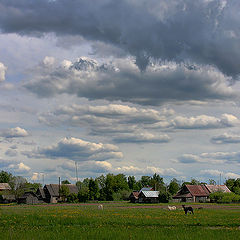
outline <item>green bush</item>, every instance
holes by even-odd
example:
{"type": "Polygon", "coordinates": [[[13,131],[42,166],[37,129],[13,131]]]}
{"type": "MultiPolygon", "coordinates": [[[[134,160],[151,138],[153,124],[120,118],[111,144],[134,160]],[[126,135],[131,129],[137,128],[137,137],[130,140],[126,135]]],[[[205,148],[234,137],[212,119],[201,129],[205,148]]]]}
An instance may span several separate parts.
{"type": "Polygon", "coordinates": [[[163,191],[165,192],[160,192],[159,195],[159,202],[164,203],[168,203],[172,198],[171,199],[171,194],[168,192],[163,191]]]}
{"type": "Polygon", "coordinates": [[[77,203],[78,201],[78,195],[75,193],[71,193],[67,198],[67,202],[72,203],[77,203]]]}
{"type": "Polygon", "coordinates": [[[228,193],[218,192],[214,192],[216,193],[211,193],[210,196],[210,200],[211,202],[220,203],[227,203],[240,202],[240,195],[238,195],[234,193],[228,193]]]}

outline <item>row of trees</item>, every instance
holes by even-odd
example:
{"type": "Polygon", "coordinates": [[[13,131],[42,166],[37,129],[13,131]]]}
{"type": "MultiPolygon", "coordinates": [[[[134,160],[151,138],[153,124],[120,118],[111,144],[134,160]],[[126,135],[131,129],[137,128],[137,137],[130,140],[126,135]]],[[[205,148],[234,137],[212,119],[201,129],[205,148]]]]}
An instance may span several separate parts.
{"type": "MultiPolygon", "coordinates": [[[[152,187],[156,190],[160,192],[160,202],[167,202],[175,194],[176,194],[181,187],[186,184],[196,185],[204,183],[192,178],[190,182],[183,182],[181,185],[181,182],[174,178],[170,182],[169,184],[164,183],[163,178],[156,174],[152,176],[143,176],[138,180],[133,176],[128,176],[128,177],[123,174],[107,174],[106,176],[102,175],[96,178],[86,178],[82,181],[78,181],[76,184],[78,188],[79,192],[78,194],[69,194],[69,190],[63,185],[71,183],[67,180],[62,181],[62,186],[60,190],[60,194],[69,201],[76,201],[85,202],[89,200],[99,200],[103,201],[122,200],[127,200],[131,192],[135,190],[138,191],[142,188],[148,186],[152,187]]],[[[11,193],[17,198],[22,195],[26,191],[36,191],[42,185],[39,183],[30,183],[24,178],[20,176],[14,176],[10,173],[1,170],[0,175],[0,182],[9,183],[11,189],[11,193]]],[[[240,179],[228,179],[225,183],[230,190],[235,194],[240,195],[240,179]]],[[[214,180],[209,179],[209,184],[216,184],[214,180]]]]}
{"type": "Polygon", "coordinates": [[[110,174],[105,175],[107,176],[102,175],[94,179],[92,178],[87,178],[82,181],[76,183],[78,187],[79,191],[78,198],[79,201],[84,202],[90,200],[112,201],[113,200],[127,200],[130,194],[134,190],[139,191],[142,187],[150,186],[152,187],[163,195],[163,199],[166,199],[175,194],[180,188],[180,182],[173,178],[169,185],[165,184],[162,177],[160,177],[157,173],[152,176],[142,176],[140,180],[137,181],[134,176],[129,176],[127,177],[123,174],[116,174],[118,175],[110,174]]]}

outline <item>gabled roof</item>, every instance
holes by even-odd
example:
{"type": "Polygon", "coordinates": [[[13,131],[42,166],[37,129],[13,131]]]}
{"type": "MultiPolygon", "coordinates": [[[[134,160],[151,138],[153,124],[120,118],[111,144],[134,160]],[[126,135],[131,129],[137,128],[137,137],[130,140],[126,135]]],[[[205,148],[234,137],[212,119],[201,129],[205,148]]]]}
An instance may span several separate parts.
{"type": "Polygon", "coordinates": [[[0,190],[3,190],[1,191],[6,190],[11,190],[11,188],[9,184],[10,183],[0,183],[0,190]]]}
{"type": "Polygon", "coordinates": [[[159,196],[159,191],[141,191],[141,193],[139,194],[141,194],[148,198],[155,198],[159,196]]]}
{"type": "Polygon", "coordinates": [[[219,191],[226,193],[227,193],[231,192],[226,185],[205,185],[209,192],[211,193],[219,191]]]}
{"type": "Polygon", "coordinates": [[[205,196],[209,196],[209,192],[207,188],[206,189],[205,185],[185,185],[185,186],[189,191],[192,195],[193,196],[198,196],[200,197],[203,196],[201,197],[205,196]]]}
{"type": "Polygon", "coordinates": [[[135,191],[133,191],[130,195],[129,197],[133,196],[135,199],[138,199],[138,197],[140,193],[141,192],[135,191]]]}
{"type": "Polygon", "coordinates": [[[38,198],[36,194],[33,192],[26,192],[18,199],[25,199],[26,198],[30,195],[34,196],[34,197],[38,198]]]}
{"type": "Polygon", "coordinates": [[[190,193],[181,194],[181,192],[177,192],[179,193],[175,193],[177,194],[172,197],[174,198],[192,198],[192,194],[190,193]]]}
{"type": "Polygon", "coordinates": [[[140,192],[143,191],[153,191],[153,187],[143,187],[140,191],[140,192]]]}
{"type": "Polygon", "coordinates": [[[37,193],[38,196],[39,194],[42,199],[46,198],[45,193],[43,189],[44,188],[38,188],[37,193]]]}
{"type": "Polygon", "coordinates": [[[65,184],[65,187],[66,185],[69,189],[69,193],[71,194],[72,193],[76,193],[77,194],[78,193],[78,189],[76,185],[72,184],[65,184]]]}
{"type": "MultiPolygon", "coordinates": [[[[52,197],[58,197],[59,195],[59,184],[48,184],[50,185],[45,185],[45,186],[47,189],[49,193],[52,197]]],[[[76,193],[76,194],[78,193],[78,189],[76,185],[72,184],[63,184],[68,187],[70,195],[72,193],[76,193]]]]}

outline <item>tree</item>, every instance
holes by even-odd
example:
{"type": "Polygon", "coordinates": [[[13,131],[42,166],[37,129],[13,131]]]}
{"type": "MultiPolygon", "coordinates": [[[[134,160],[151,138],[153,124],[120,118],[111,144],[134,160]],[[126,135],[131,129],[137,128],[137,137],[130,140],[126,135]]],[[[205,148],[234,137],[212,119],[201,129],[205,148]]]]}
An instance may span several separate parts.
{"type": "Polygon", "coordinates": [[[105,193],[106,185],[106,177],[103,175],[100,176],[96,178],[96,179],[98,183],[99,187],[99,200],[104,201],[106,200],[106,191],[105,193]]]}
{"type": "Polygon", "coordinates": [[[69,193],[70,195],[69,188],[65,185],[61,185],[60,189],[59,190],[59,194],[62,199],[63,202],[65,202],[67,197],[68,197],[69,193]]]}
{"type": "Polygon", "coordinates": [[[208,180],[209,184],[210,185],[216,185],[216,181],[214,179],[210,179],[208,180]]]}
{"type": "Polygon", "coordinates": [[[240,194],[240,178],[236,179],[237,180],[233,179],[229,179],[225,182],[226,186],[230,189],[229,190],[237,194],[240,194]]]}
{"type": "Polygon", "coordinates": [[[77,203],[78,201],[78,195],[76,193],[72,193],[68,195],[67,202],[73,203],[77,203]]]}
{"type": "Polygon", "coordinates": [[[12,194],[16,197],[14,198],[18,198],[22,195],[23,195],[27,187],[27,180],[24,178],[20,176],[15,176],[11,177],[11,178],[9,182],[9,186],[10,184],[12,194]]]}
{"type": "Polygon", "coordinates": [[[172,195],[176,194],[179,190],[180,189],[180,185],[177,179],[175,178],[173,178],[170,183],[168,187],[168,190],[171,195],[172,195]]]}
{"type": "Polygon", "coordinates": [[[150,182],[150,186],[154,187],[154,190],[157,191],[163,191],[165,188],[163,178],[159,176],[159,175],[155,173],[151,179],[150,182]]]}
{"type": "Polygon", "coordinates": [[[167,191],[160,191],[159,196],[159,202],[164,203],[168,203],[171,199],[171,194],[167,191]]]}
{"type": "Polygon", "coordinates": [[[129,189],[134,190],[136,189],[136,181],[134,176],[129,176],[128,179],[128,185],[129,189]]]}
{"type": "Polygon", "coordinates": [[[151,177],[149,176],[142,176],[140,182],[141,180],[141,187],[145,187],[150,186],[151,182],[151,177]]]}
{"type": "Polygon", "coordinates": [[[114,186],[115,182],[114,184],[114,175],[112,174],[107,174],[106,179],[106,184],[104,189],[104,193],[106,197],[107,202],[108,201],[112,201],[113,200],[114,186]]]}
{"type": "Polygon", "coordinates": [[[62,183],[60,184],[71,184],[68,180],[64,180],[60,182],[62,183]]]}
{"type": "Polygon", "coordinates": [[[13,174],[3,171],[1,171],[0,174],[0,183],[9,183],[13,176],[11,175],[13,174]]]}
{"type": "Polygon", "coordinates": [[[200,185],[200,182],[197,180],[193,178],[191,180],[191,185],[200,185]]]}
{"type": "Polygon", "coordinates": [[[89,198],[89,191],[88,187],[83,185],[79,191],[78,194],[78,198],[79,202],[86,202],[89,198]]]}
{"type": "Polygon", "coordinates": [[[89,188],[88,186],[89,190],[89,200],[97,200],[99,196],[99,188],[97,180],[93,180],[92,177],[89,182],[89,188]]]}
{"type": "Polygon", "coordinates": [[[118,174],[114,176],[114,174],[113,177],[114,177],[113,182],[114,183],[113,188],[114,192],[117,192],[121,190],[125,190],[123,189],[127,190],[129,189],[126,176],[123,174],[118,174]]]}

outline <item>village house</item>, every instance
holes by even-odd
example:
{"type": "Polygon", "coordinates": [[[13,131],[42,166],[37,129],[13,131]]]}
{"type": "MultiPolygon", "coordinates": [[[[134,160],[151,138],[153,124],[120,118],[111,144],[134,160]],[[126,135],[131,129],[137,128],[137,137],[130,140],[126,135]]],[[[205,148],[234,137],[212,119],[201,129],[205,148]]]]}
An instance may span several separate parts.
{"type": "Polygon", "coordinates": [[[155,203],[160,201],[158,199],[159,191],[154,191],[154,188],[152,187],[144,187],[139,191],[134,191],[130,194],[129,198],[130,202],[135,203],[155,203]]]}
{"type": "Polygon", "coordinates": [[[16,201],[16,199],[14,195],[12,194],[11,193],[11,188],[9,184],[10,183],[0,183],[0,202],[3,203],[10,203],[16,201]]]}
{"type": "Polygon", "coordinates": [[[8,184],[10,183],[0,183],[0,193],[4,191],[10,191],[11,189],[10,185],[8,184]]]}
{"type": "Polygon", "coordinates": [[[231,192],[227,187],[226,185],[212,185],[203,184],[199,185],[185,185],[178,191],[176,195],[173,196],[173,201],[176,202],[209,202],[209,195],[214,192],[220,191],[225,192],[231,192]]]}
{"type": "Polygon", "coordinates": [[[138,198],[138,202],[141,203],[158,203],[159,201],[159,191],[141,191],[139,194],[138,198]]]}
{"type": "MultiPolygon", "coordinates": [[[[52,203],[56,203],[62,200],[60,195],[59,194],[59,190],[61,186],[62,185],[56,184],[47,184],[49,185],[45,185],[44,188],[39,188],[36,193],[39,199],[45,201],[43,202],[52,203]]],[[[72,184],[64,184],[69,190],[69,194],[76,193],[76,194],[78,193],[78,189],[76,185],[72,184]]]]}
{"type": "Polygon", "coordinates": [[[130,194],[129,199],[131,203],[136,203],[138,200],[139,192],[138,191],[134,191],[130,194]]]}
{"type": "Polygon", "coordinates": [[[36,204],[43,203],[43,201],[39,200],[37,195],[33,192],[26,192],[23,194],[24,195],[18,198],[18,203],[21,204],[36,204]]]}

